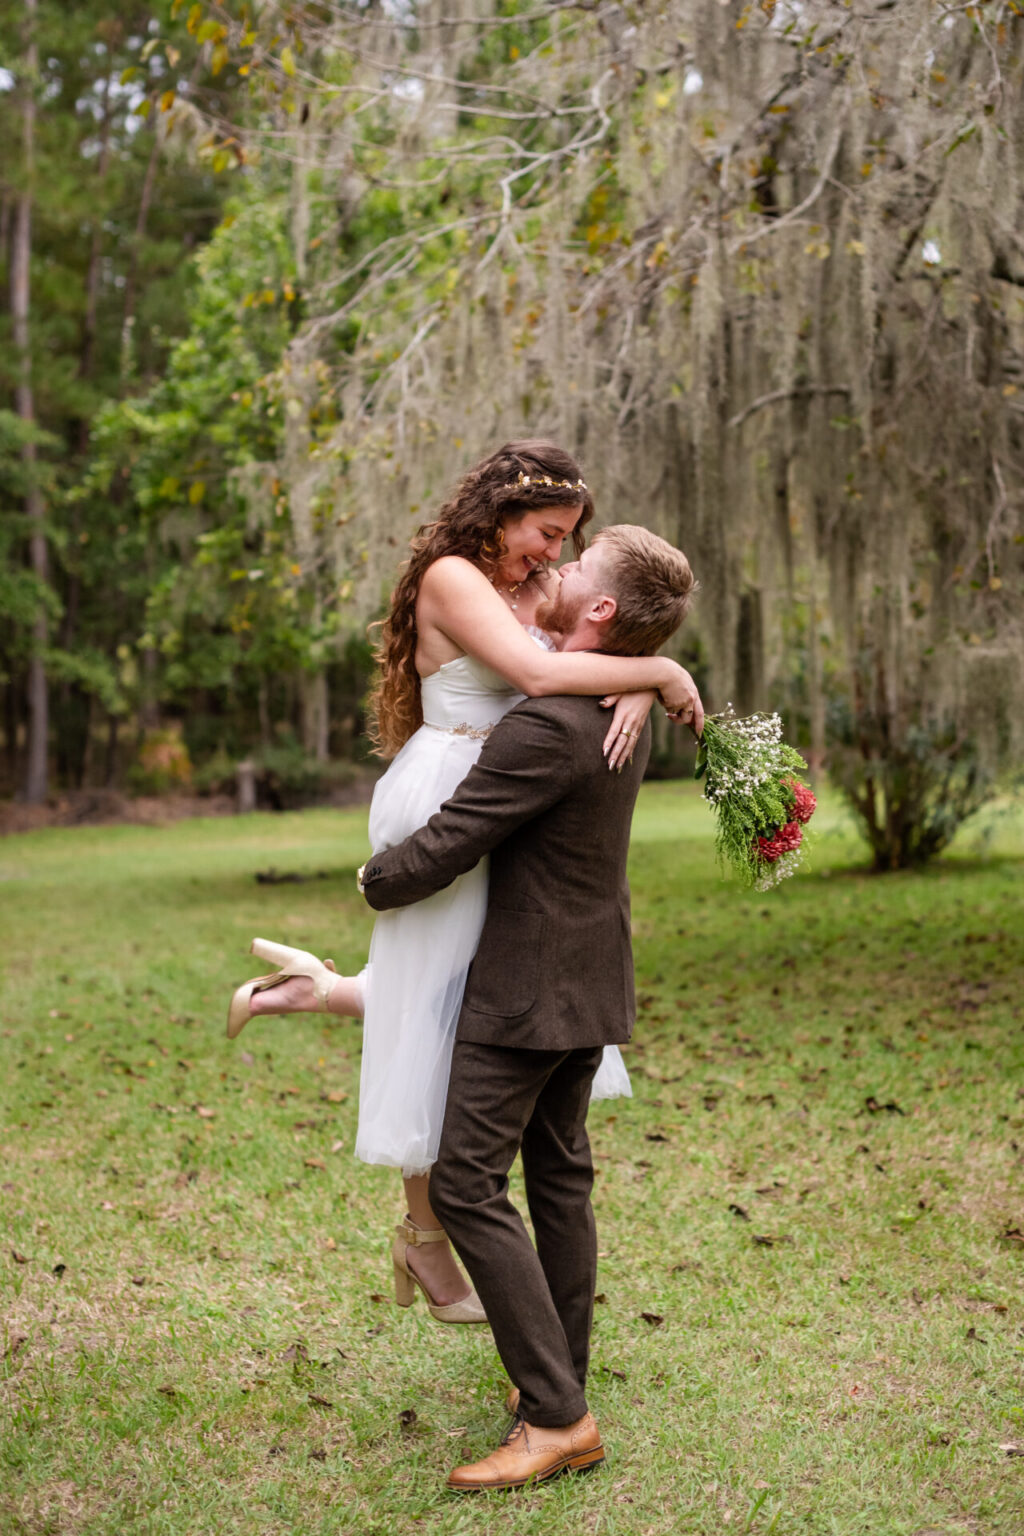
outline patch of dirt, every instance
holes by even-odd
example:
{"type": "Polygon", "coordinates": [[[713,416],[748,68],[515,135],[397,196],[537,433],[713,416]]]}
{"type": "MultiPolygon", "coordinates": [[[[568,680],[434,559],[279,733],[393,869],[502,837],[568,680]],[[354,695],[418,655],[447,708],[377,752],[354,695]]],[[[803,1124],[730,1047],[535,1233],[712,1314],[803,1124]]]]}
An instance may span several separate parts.
{"type": "MultiPolygon", "coordinates": [[[[0,800],[0,837],[52,827],[69,827],[123,824],[158,826],[189,818],[233,816],[237,814],[235,797],[226,794],[204,796],[177,794],[158,797],[132,797],[115,790],[96,788],[52,794],[42,805],[29,805],[15,800],[0,800]]],[[[336,789],[324,804],[339,808],[368,804],[379,772],[360,774],[349,783],[336,789]]]]}
{"type": "Polygon", "coordinates": [[[159,825],[186,818],[230,815],[235,813],[235,798],[226,795],[205,797],[182,795],[159,797],[129,797],[117,791],[104,789],[88,789],[51,795],[44,804],[30,805],[15,801],[0,801],[0,836],[49,828],[122,824],[159,825]]]}

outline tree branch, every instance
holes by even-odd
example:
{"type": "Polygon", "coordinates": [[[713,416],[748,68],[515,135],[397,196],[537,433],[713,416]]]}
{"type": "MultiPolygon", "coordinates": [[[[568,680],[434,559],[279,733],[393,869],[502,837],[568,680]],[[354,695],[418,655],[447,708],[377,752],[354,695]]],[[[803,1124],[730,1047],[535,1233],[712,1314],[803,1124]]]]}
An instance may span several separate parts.
{"type": "Polygon", "coordinates": [[[850,387],[845,385],[829,386],[806,385],[772,391],[757,398],[741,411],[727,421],[727,428],[737,427],[759,410],[785,399],[802,398],[835,394],[849,397],[852,392],[850,387]]]}

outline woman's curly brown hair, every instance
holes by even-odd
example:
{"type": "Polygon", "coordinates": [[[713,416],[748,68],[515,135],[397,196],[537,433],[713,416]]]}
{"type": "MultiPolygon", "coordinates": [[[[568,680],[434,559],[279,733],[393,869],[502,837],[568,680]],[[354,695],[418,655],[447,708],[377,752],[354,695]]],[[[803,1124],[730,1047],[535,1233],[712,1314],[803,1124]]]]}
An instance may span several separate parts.
{"type": "Polygon", "coordinates": [[[529,511],[548,506],[580,503],[580,516],[571,534],[577,557],[586,545],[582,530],[595,511],[589,491],[574,487],[582,478],[578,464],[569,454],[543,439],[509,442],[463,475],[450,499],[441,507],[435,520],[422,526],[411,542],[411,553],[393,594],[375,654],[381,674],[370,700],[372,721],[369,734],[379,755],[392,757],[423,723],[420,682],[414,663],[417,645],[416,604],[420,583],[427,568],[442,555],[462,555],[491,574],[501,558],[501,528],[519,520],[529,511]],[[545,475],[555,482],[570,481],[575,489],[542,483],[545,475]],[[521,474],[531,479],[528,488],[517,482],[521,474]]]}

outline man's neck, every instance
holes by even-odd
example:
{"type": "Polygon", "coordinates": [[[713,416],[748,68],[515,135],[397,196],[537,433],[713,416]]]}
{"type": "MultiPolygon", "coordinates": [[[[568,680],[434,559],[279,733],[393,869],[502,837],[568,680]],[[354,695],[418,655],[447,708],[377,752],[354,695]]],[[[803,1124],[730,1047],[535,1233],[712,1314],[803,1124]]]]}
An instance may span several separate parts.
{"type": "Polygon", "coordinates": [[[572,633],[559,637],[556,648],[561,652],[582,651],[601,651],[602,634],[599,627],[584,620],[572,633]]]}

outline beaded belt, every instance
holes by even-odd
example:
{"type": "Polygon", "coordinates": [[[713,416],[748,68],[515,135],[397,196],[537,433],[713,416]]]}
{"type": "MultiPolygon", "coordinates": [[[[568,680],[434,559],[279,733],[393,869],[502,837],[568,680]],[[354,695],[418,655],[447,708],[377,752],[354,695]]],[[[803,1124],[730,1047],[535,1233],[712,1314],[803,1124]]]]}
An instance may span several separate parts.
{"type": "Polygon", "coordinates": [[[494,728],[493,724],[478,728],[463,722],[453,726],[443,726],[434,724],[430,722],[423,722],[429,728],[442,733],[465,737],[475,740],[486,740],[494,728]]]}

